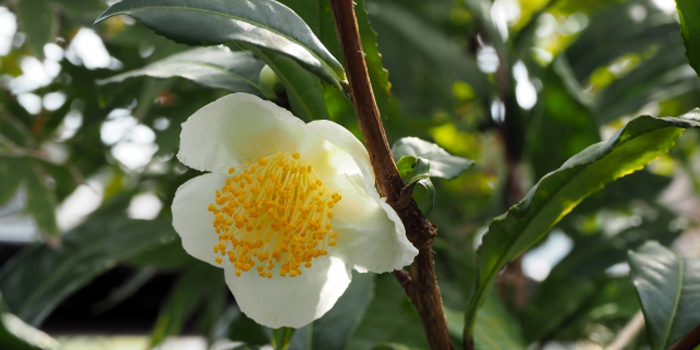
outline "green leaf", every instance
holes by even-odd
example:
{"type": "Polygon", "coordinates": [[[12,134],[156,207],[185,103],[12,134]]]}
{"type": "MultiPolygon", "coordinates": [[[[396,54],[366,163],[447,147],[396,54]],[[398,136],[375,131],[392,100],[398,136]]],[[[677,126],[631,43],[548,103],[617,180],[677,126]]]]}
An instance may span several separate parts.
{"type": "Polygon", "coordinates": [[[209,1],[205,0],[125,0],[111,6],[97,18],[95,24],[115,15],[129,15],[160,34],[179,42],[191,45],[213,45],[234,41],[248,43],[293,57],[311,71],[334,86],[340,87],[340,82],[346,78],[342,65],[333,57],[299,16],[287,7],[273,0],[209,1]]]}
{"type": "Polygon", "coordinates": [[[213,46],[209,47],[198,48],[176,54],[148,65],[142,68],[131,71],[103,80],[99,80],[98,84],[121,82],[131,77],[146,76],[161,78],[180,77],[188,79],[206,87],[223,89],[232,92],[248,92],[260,95],[260,89],[258,85],[258,78],[264,63],[254,58],[250,52],[234,52],[223,46],[213,46]]]}
{"type": "Polygon", "coordinates": [[[377,39],[377,34],[371,25],[366,7],[366,0],[355,0],[355,10],[360,34],[363,51],[374,94],[379,108],[384,116],[397,114],[395,105],[391,95],[391,84],[389,80],[389,71],[383,67],[382,56],[379,50],[377,39]]]}
{"type": "MultiPolygon", "coordinates": [[[[477,317],[475,335],[475,349],[480,350],[507,350],[526,349],[526,343],[524,339],[517,320],[505,308],[501,303],[497,296],[493,295],[486,300],[484,307],[479,310],[477,317]]],[[[448,325],[449,332],[452,337],[456,339],[461,339],[464,326],[464,319],[462,314],[446,307],[444,310],[448,325]]]]}
{"type": "Polygon", "coordinates": [[[22,181],[26,175],[20,168],[24,160],[19,158],[9,157],[0,157],[0,206],[3,205],[13,197],[19,188],[22,181]]]}
{"type": "Polygon", "coordinates": [[[663,350],[668,348],[700,323],[700,263],[700,259],[686,259],[674,253],[657,242],[651,241],[645,244],[636,251],[629,251],[630,274],[640,299],[652,350],[663,350]]]}
{"type": "Polygon", "coordinates": [[[168,299],[160,312],[150,339],[149,348],[152,348],[160,344],[169,336],[179,334],[186,322],[206,296],[211,293],[222,291],[224,287],[224,283],[223,274],[221,270],[204,263],[196,262],[194,266],[187,271],[179,280],[173,289],[168,299]]]}
{"type": "Polygon", "coordinates": [[[421,19],[399,6],[384,1],[375,16],[378,21],[392,28],[405,42],[402,46],[408,44],[416,48],[426,59],[430,60],[433,65],[430,69],[439,69],[448,72],[452,78],[465,81],[472,87],[479,96],[489,96],[490,84],[485,74],[481,72],[474,60],[469,57],[440,32],[433,27],[428,25],[421,19]]]}
{"type": "Polygon", "coordinates": [[[95,12],[104,10],[105,5],[103,1],[97,0],[53,0],[66,9],[73,11],[80,12],[95,12]]]}
{"type": "Polygon", "coordinates": [[[397,165],[400,174],[406,186],[410,186],[419,181],[430,178],[430,174],[431,162],[423,158],[411,156],[402,156],[397,165]]]}
{"type": "Polygon", "coordinates": [[[673,16],[668,16],[650,2],[624,2],[609,5],[596,12],[591,18],[589,24],[572,45],[566,50],[565,54],[573,69],[575,76],[582,84],[586,83],[589,76],[598,68],[611,63],[616,59],[628,53],[641,52],[656,45],[657,50],[669,49],[668,45],[674,37],[678,37],[679,27],[673,16]],[[636,21],[629,13],[642,5],[646,13],[646,20],[636,21]]]}
{"type": "MultiPolygon", "coordinates": [[[[57,226],[55,214],[56,206],[56,198],[55,194],[46,182],[43,170],[36,160],[24,157],[0,157],[0,201],[0,205],[6,202],[16,193],[17,189],[23,185],[26,190],[27,198],[26,209],[33,217],[38,227],[43,233],[49,237],[57,237],[60,233],[57,226]]],[[[68,188],[71,184],[66,184],[68,188]]],[[[61,182],[60,186],[65,185],[61,182]]]]}
{"type": "Polygon", "coordinates": [[[261,49],[251,45],[241,45],[252,51],[256,56],[264,61],[277,75],[284,85],[293,114],[308,121],[323,119],[330,119],[328,113],[323,96],[323,91],[321,83],[319,79],[311,74],[295,61],[286,56],[277,53],[273,51],[261,49]]]}
{"type": "MultiPolygon", "coordinates": [[[[417,161],[417,158],[413,156],[402,156],[396,164],[397,168],[402,179],[406,183],[413,172],[413,168],[417,161]]],[[[396,158],[396,153],[395,156],[396,158]]]]}
{"type": "Polygon", "coordinates": [[[700,89],[700,81],[694,71],[687,68],[688,60],[684,54],[682,45],[673,45],[660,50],[652,57],[643,61],[635,68],[623,76],[616,79],[600,93],[595,103],[595,107],[599,112],[600,124],[607,123],[621,116],[632,114],[652,101],[662,101],[679,96],[691,91],[700,89]]]}
{"type": "Polygon", "coordinates": [[[700,128],[700,110],[694,110],[679,118],[657,118],[649,116],[641,116],[631,121],[607,141],[592,145],[570,159],[557,170],[550,173],[541,179],[528,193],[522,201],[509,209],[507,213],[493,220],[478,252],[479,269],[478,286],[469,304],[466,315],[465,337],[472,337],[476,311],[483,302],[487,290],[498,273],[506,264],[514,259],[547,234],[551,228],[587,196],[600,189],[606,184],[641,168],[668,150],[682,133],[683,128],[700,128]]]}
{"type": "Polygon", "coordinates": [[[428,178],[417,181],[416,185],[413,190],[412,197],[417,204],[419,208],[424,215],[428,215],[432,210],[435,202],[436,192],[431,180],[428,178]]]}
{"type": "Polygon", "coordinates": [[[287,350],[290,346],[290,342],[292,337],[295,333],[296,329],[288,327],[284,327],[273,330],[272,343],[274,350],[287,350]]]}
{"type": "Polygon", "coordinates": [[[368,307],[374,295],[374,274],[364,273],[353,271],[352,281],[348,288],[340,298],[332,309],[322,317],[313,323],[312,339],[313,349],[322,350],[343,350],[347,342],[363,318],[368,307]]]}
{"type": "Polygon", "coordinates": [[[58,342],[43,332],[28,325],[16,316],[11,313],[2,298],[2,294],[0,294],[0,348],[4,349],[19,350],[35,350],[58,349],[59,345],[58,342]]]}
{"type": "Polygon", "coordinates": [[[84,224],[63,235],[60,248],[52,248],[45,244],[35,244],[27,247],[17,255],[13,261],[5,265],[0,272],[0,289],[4,291],[6,301],[20,318],[33,325],[38,325],[68,296],[119,262],[165,244],[175,239],[176,234],[172,228],[170,218],[164,218],[151,221],[133,220],[120,217],[117,213],[122,213],[126,206],[119,206],[118,210],[105,210],[92,216],[84,224]]]}
{"type": "Polygon", "coordinates": [[[697,1],[691,0],[676,0],[677,8],[680,18],[681,32],[684,39],[686,50],[686,55],[691,65],[700,76],[700,5],[697,1]]]}
{"type": "Polygon", "coordinates": [[[476,350],[506,350],[527,349],[527,344],[524,339],[517,320],[510,314],[495,295],[488,298],[483,307],[477,314],[474,338],[476,350]]]}
{"type": "Polygon", "coordinates": [[[575,79],[565,57],[559,55],[542,73],[540,77],[544,86],[538,95],[538,102],[533,111],[533,120],[528,125],[524,153],[531,162],[534,169],[535,178],[540,178],[549,172],[556,169],[568,159],[592,144],[600,141],[597,121],[591,108],[582,96],[581,87],[575,79]]]}
{"type": "Polygon", "coordinates": [[[412,197],[416,202],[419,208],[424,215],[429,214],[432,210],[434,204],[436,193],[435,189],[430,179],[431,162],[426,159],[419,157],[409,156],[401,156],[401,158],[397,163],[397,167],[404,183],[411,190],[412,197]]]}
{"type": "Polygon", "coordinates": [[[375,296],[368,308],[364,318],[346,346],[346,350],[372,349],[376,344],[385,342],[400,343],[409,347],[427,350],[428,346],[419,315],[409,300],[404,291],[391,274],[376,275],[375,296]]]}
{"type": "Polygon", "coordinates": [[[391,149],[395,159],[400,159],[405,156],[419,157],[430,161],[430,177],[437,177],[450,180],[455,178],[468,168],[474,164],[474,161],[451,155],[437,144],[425,141],[415,137],[404,137],[395,142],[391,149]]]}
{"type": "Polygon", "coordinates": [[[27,39],[32,52],[40,59],[44,60],[44,45],[49,42],[53,34],[54,16],[51,0],[21,0],[17,6],[18,17],[21,24],[21,30],[27,34],[27,39]]]}
{"type": "Polygon", "coordinates": [[[411,347],[398,343],[382,343],[370,348],[373,350],[417,350],[418,348],[411,347]]]}
{"type": "Polygon", "coordinates": [[[27,160],[25,166],[25,182],[27,193],[27,210],[32,214],[39,229],[45,234],[50,237],[57,237],[60,233],[57,226],[55,213],[56,209],[56,200],[55,195],[49,187],[42,175],[43,175],[37,164],[30,160],[27,160]]]}

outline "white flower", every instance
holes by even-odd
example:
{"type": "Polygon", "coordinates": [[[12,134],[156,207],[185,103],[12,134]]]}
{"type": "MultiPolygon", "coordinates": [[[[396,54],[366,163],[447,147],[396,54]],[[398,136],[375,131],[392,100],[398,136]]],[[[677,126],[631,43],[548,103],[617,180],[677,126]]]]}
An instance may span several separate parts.
{"type": "Polygon", "coordinates": [[[252,95],[238,93],[223,97],[196,112],[182,126],[179,160],[191,168],[211,172],[192,179],[178,188],[172,207],[174,227],[181,237],[184,249],[194,257],[223,268],[226,281],[241,310],[258,323],[272,328],[304,326],[328,312],[350,283],[352,267],[361,272],[389,272],[411,263],[418,252],[407,239],[404,227],[394,210],[379,197],[374,185],[375,180],[366,149],[348,130],[331,121],[319,120],[306,124],[286,110],[252,95]]]}

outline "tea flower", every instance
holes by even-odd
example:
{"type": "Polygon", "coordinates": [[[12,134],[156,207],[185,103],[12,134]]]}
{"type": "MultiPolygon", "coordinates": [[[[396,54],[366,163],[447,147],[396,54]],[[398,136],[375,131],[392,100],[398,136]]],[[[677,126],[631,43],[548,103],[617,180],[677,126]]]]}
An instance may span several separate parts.
{"type": "Polygon", "coordinates": [[[269,327],[301,327],[320,317],[331,309],[350,283],[352,270],[380,273],[392,271],[411,263],[418,252],[407,239],[404,227],[394,210],[379,197],[374,185],[375,180],[366,149],[348,130],[331,121],[319,120],[306,124],[286,110],[252,95],[240,93],[226,96],[197,111],[182,126],[179,160],[189,167],[210,172],[194,178],[178,188],[172,207],[174,227],[181,237],[184,249],[193,256],[223,269],[226,282],[242,311],[255,321],[269,327]]]}

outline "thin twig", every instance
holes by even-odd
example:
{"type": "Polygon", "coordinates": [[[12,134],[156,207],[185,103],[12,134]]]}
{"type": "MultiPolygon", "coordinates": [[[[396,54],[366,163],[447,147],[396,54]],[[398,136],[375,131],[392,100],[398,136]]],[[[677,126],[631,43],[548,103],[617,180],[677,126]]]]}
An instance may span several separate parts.
{"type": "Polygon", "coordinates": [[[696,347],[700,345],[700,324],[699,324],[677,342],[670,348],[667,350],[692,350],[696,348],[696,347]]]}
{"type": "Polygon", "coordinates": [[[605,350],[622,350],[629,346],[630,343],[635,339],[637,335],[645,325],[644,317],[640,309],[627,324],[618,334],[611,344],[606,347],[605,350]]]}
{"type": "Polygon", "coordinates": [[[330,0],[340,41],[349,81],[349,94],[356,110],[359,125],[367,147],[379,190],[400,217],[406,229],[408,239],[418,248],[419,253],[412,264],[410,277],[406,271],[395,271],[394,273],[419,313],[431,349],[437,350],[452,349],[452,346],[443,309],[441,297],[435,277],[431,247],[437,230],[422,214],[415,203],[409,197],[401,196],[404,185],[396,168],[380,117],[379,111],[374,96],[362,48],[357,21],[352,0],[330,0]]]}

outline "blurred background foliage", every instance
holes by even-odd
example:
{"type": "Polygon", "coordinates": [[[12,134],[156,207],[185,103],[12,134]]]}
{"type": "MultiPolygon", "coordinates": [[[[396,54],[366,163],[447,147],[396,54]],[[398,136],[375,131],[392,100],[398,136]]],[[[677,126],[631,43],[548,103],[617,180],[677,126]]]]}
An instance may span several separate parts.
{"type": "MultiPolygon", "coordinates": [[[[176,161],[181,123],[197,109],[232,90],[264,94],[257,79],[264,61],[283,78],[271,97],[306,120],[320,116],[332,119],[360,136],[352,106],[339,92],[284,57],[254,49],[251,55],[235,44],[198,50],[163,38],[127,17],[113,17],[92,28],[93,21],[107,6],[100,0],[0,0],[0,269],[1,314],[13,316],[0,322],[0,344],[19,348],[102,348],[113,340],[84,334],[151,334],[145,338],[118,338],[137,347],[157,346],[174,334],[197,335],[190,348],[213,344],[219,348],[254,348],[270,343],[274,332],[254,323],[238,310],[217,270],[186,255],[171,225],[170,205],[177,186],[199,174],[176,161]],[[188,63],[201,61],[250,80],[247,86],[235,80],[198,78],[195,84],[187,74],[188,63]],[[185,73],[170,76],[149,65],[167,58],[185,73]],[[323,98],[320,104],[292,87],[285,78],[323,98]],[[59,340],[52,339],[27,325],[44,330],[59,340]],[[26,328],[18,337],[13,324],[26,328]],[[249,63],[228,66],[236,58],[249,63]]],[[[440,228],[434,244],[436,267],[453,338],[459,344],[464,322],[461,316],[474,289],[475,251],[490,219],[502,213],[540,178],[592,143],[607,139],[635,115],[677,116],[700,104],[700,81],[687,61],[673,0],[467,0],[358,0],[360,26],[371,75],[390,143],[409,135],[433,141],[453,154],[474,160],[477,164],[452,182],[436,181],[437,199],[429,218],[440,228]],[[506,133],[499,126],[507,114],[511,121],[506,133]]],[[[626,252],[651,239],[673,246],[686,256],[700,256],[699,210],[700,156],[696,131],[684,134],[670,154],[590,197],[562,221],[545,240],[504,272],[478,316],[475,334],[478,349],[524,349],[529,345],[594,349],[605,347],[641,308],[628,274],[626,252]]],[[[392,275],[355,275],[351,286],[331,312],[292,336],[292,349],[414,349],[428,346],[417,313],[392,275]]],[[[327,0],[282,0],[305,20],[335,57],[342,60],[327,0]]],[[[643,348],[649,342],[641,331],[628,348],[643,348]]]]}

